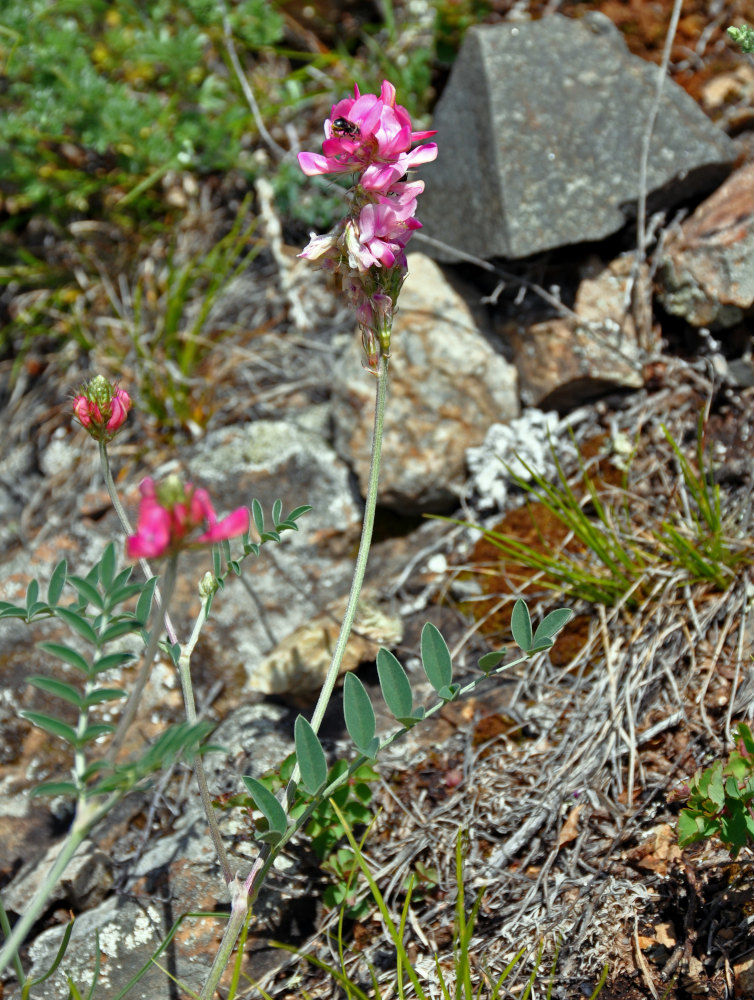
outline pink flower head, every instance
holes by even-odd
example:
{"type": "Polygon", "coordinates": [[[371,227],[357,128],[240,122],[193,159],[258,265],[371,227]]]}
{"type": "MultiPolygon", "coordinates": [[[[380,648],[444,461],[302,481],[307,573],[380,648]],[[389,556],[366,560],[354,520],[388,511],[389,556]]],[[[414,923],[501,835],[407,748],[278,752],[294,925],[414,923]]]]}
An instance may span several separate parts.
{"type": "Polygon", "coordinates": [[[435,143],[423,145],[409,153],[412,145],[434,135],[434,131],[412,131],[411,120],[406,109],[395,103],[395,87],[385,79],[379,96],[372,94],[361,95],[356,85],[353,98],[346,98],[333,105],[331,117],[325,121],[325,139],[322,146],[323,154],[300,153],[298,159],[303,172],[309,176],[330,173],[358,172],[364,174],[362,179],[367,190],[384,192],[411,167],[435,159],[438,150],[435,143]]]}
{"type": "Polygon", "coordinates": [[[247,508],[238,508],[222,520],[218,520],[207,491],[182,482],[177,476],[171,476],[158,486],[147,476],[140,485],[141,499],[136,533],[127,539],[126,551],[129,558],[159,558],[165,555],[173,555],[183,549],[197,547],[240,535],[249,529],[250,515],[247,508]],[[205,527],[204,531],[196,536],[196,530],[205,527]]]}
{"type": "Polygon", "coordinates": [[[407,110],[396,103],[396,90],[389,81],[383,81],[380,94],[361,95],[356,86],[353,97],[336,102],[326,123],[322,154],[299,153],[300,168],[308,175],[349,172],[355,174],[347,216],[326,236],[311,235],[309,244],[299,256],[320,262],[322,268],[341,277],[343,289],[354,307],[362,334],[362,340],[369,369],[376,372],[379,358],[389,358],[392,317],[400,289],[407,272],[405,248],[413,232],[422,226],[415,218],[417,196],[424,190],[423,182],[402,180],[410,169],[436,159],[436,143],[423,143],[434,131],[414,131],[407,110]]]}
{"type": "Polygon", "coordinates": [[[74,415],[85,429],[98,441],[110,441],[125,421],[132,403],[128,393],[99,374],[84,385],[74,399],[73,404],[74,415]]]}

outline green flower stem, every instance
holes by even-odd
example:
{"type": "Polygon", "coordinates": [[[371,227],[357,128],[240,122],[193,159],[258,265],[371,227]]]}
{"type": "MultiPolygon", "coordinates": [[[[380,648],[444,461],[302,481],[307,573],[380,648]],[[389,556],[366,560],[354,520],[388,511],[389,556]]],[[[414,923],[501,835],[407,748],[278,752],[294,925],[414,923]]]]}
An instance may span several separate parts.
{"type": "MultiPolygon", "coordinates": [[[[372,537],[377,498],[383,436],[388,377],[388,357],[381,353],[376,374],[377,384],[371,459],[361,536],[348,602],[331,663],[320,693],[311,721],[312,729],[317,732],[321,724],[337,680],[348,640],[353,626],[366,569],[372,537]]],[[[292,802],[296,784],[301,774],[297,763],[287,787],[285,799],[288,809],[292,802]]]]}
{"type": "MultiPolygon", "coordinates": [[[[233,899],[235,881],[228,857],[223,844],[202,762],[201,756],[197,755],[192,759],[192,765],[199,789],[201,799],[209,827],[210,834],[226,885],[230,886],[233,899]]],[[[188,643],[182,647],[178,663],[178,670],[183,696],[187,721],[193,725],[197,720],[197,716],[190,670],[191,655],[207,618],[211,595],[203,600],[200,612],[188,643]]]]}
{"type": "MultiPolygon", "coordinates": [[[[333,656],[310,723],[315,732],[320,726],[335,685],[357,610],[371,543],[377,499],[388,377],[388,357],[381,354],[376,373],[377,383],[371,460],[361,537],[348,602],[333,656]]],[[[249,905],[253,904],[270,866],[282,847],[306,820],[308,816],[298,818],[274,848],[263,846],[245,883],[235,879],[231,884],[231,916],[208,978],[200,995],[202,1000],[210,1000],[230,958],[244,923],[249,905]]],[[[291,806],[300,772],[297,764],[286,789],[284,805],[287,811],[291,806]]],[[[332,788],[338,787],[343,782],[339,781],[332,788]]]]}
{"type": "Polygon", "coordinates": [[[50,894],[78,848],[88,835],[91,830],[113,807],[118,800],[122,797],[122,793],[114,793],[98,806],[80,796],[77,805],[76,816],[70,831],[49,871],[22,915],[14,926],[0,953],[0,975],[13,960],[29,931],[43,910],[49,903],[50,894]]]}
{"type": "Polygon", "coordinates": [[[127,731],[136,716],[138,705],[154,661],[162,634],[163,615],[169,604],[175,586],[177,570],[177,555],[169,557],[163,585],[163,607],[153,613],[151,630],[140,673],[123,710],[116,732],[105,756],[105,760],[114,761],[125,737],[127,731]]]}
{"type": "MultiPolygon", "coordinates": [[[[106,442],[100,439],[99,446],[101,467],[106,487],[115,511],[124,532],[128,537],[135,532],[120,501],[111,472],[106,442]]],[[[167,606],[162,597],[158,586],[155,590],[155,600],[159,608],[164,608],[164,619],[166,631],[171,644],[175,644],[178,640],[174,627],[167,613],[167,606]]],[[[138,563],[148,581],[154,575],[146,559],[140,558],[138,563]]]]}

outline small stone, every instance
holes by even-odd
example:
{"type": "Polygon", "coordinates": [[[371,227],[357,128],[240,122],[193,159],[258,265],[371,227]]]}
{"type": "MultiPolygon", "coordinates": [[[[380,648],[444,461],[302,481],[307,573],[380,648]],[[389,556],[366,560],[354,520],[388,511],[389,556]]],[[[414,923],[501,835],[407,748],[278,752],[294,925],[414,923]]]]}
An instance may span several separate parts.
{"type": "Polygon", "coordinates": [[[668,312],[681,316],[694,326],[730,327],[737,325],[754,306],[754,164],[749,164],[736,172],[712,195],[701,204],[690,218],[666,241],[658,275],[659,299],[668,312]]]}

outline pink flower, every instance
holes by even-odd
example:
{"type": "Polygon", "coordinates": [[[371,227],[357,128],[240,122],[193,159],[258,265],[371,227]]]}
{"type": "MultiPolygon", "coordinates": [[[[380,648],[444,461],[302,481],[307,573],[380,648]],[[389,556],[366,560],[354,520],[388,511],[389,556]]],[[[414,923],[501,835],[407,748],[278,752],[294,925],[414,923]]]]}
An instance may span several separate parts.
{"type": "Polygon", "coordinates": [[[97,440],[110,441],[125,421],[132,403],[128,393],[98,374],[83,386],[73,402],[74,415],[85,429],[97,440]]]}
{"type": "Polygon", "coordinates": [[[405,266],[404,248],[414,230],[422,226],[413,216],[416,204],[397,205],[383,196],[377,204],[371,203],[364,206],[359,216],[358,226],[347,226],[346,238],[350,265],[358,270],[367,270],[373,266],[391,268],[397,264],[405,266]]]}
{"type": "Polygon", "coordinates": [[[173,555],[183,549],[197,547],[241,535],[249,529],[250,515],[247,508],[238,508],[222,520],[218,520],[207,491],[189,484],[183,484],[177,476],[170,476],[156,488],[152,478],[146,477],[140,485],[141,499],[136,533],[127,539],[126,551],[129,558],[159,558],[165,555],[173,555]],[[196,530],[207,525],[201,534],[195,535],[196,530]]]}
{"type": "Polygon", "coordinates": [[[325,120],[325,139],[322,147],[323,153],[300,153],[298,159],[303,172],[309,176],[331,173],[362,172],[362,185],[369,191],[385,191],[412,167],[435,159],[437,152],[436,144],[430,143],[409,152],[413,144],[434,135],[434,131],[413,132],[410,118],[406,109],[395,103],[395,87],[388,81],[383,81],[380,95],[360,95],[358,87],[354,87],[355,97],[342,100],[332,106],[332,118],[325,120]]]}

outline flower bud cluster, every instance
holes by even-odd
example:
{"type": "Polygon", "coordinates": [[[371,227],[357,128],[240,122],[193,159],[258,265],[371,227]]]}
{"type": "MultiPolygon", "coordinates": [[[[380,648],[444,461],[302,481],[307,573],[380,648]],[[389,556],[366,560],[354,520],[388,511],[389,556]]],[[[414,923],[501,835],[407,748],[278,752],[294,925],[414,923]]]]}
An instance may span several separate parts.
{"type": "Polygon", "coordinates": [[[73,404],[74,415],[91,436],[99,441],[110,441],[124,423],[132,404],[129,394],[102,376],[97,375],[84,385],[74,399],[73,404]]]}
{"type": "Polygon", "coordinates": [[[356,86],[354,98],[347,98],[333,105],[331,118],[326,120],[322,154],[304,152],[298,157],[301,168],[308,175],[351,173],[355,175],[348,215],[326,236],[313,235],[300,257],[321,261],[323,267],[341,277],[343,288],[355,306],[369,367],[375,369],[380,355],[388,357],[393,310],[407,269],[405,247],[413,232],[422,226],[415,217],[417,196],[425,189],[422,181],[405,181],[406,171],[437,158],[436,143],[414,144],[435,135],[433,131],[413,131],[407,110],[395,102],[395,87],[383,80],[380,95],[360,94],[356,86]]]}

